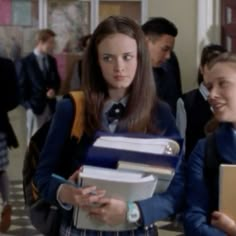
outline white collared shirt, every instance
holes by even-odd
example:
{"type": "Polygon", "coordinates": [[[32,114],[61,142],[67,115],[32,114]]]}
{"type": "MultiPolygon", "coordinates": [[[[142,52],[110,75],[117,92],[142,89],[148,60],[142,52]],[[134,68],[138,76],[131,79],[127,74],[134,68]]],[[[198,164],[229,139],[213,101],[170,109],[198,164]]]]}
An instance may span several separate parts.
{"type": "Polygon", "coordinates": [[[46,64],[47,68],[49,67],[47,55],[40,52],[39,51],[36,47],[33,52],[35,55],[39,66],[42,71],[44,70],[43,65],[43,58],[46,58],[46,64]]]}
{"type": "Polygon", "coordinates": [[[209,92],[206,87],[202,82],[199,87],[199,90],[201,94],[206,101],[208,100],[209,92]]]}

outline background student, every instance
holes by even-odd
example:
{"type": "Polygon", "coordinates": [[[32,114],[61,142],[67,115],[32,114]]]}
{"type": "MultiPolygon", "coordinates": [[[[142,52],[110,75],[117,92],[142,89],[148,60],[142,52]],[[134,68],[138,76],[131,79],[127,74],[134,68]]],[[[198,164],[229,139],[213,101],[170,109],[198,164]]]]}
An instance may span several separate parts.
{"type": "Polygon", "coordinates": [[[51,55],[55,46],[55,38],[56,34],[52,30],[48,29],[39,30],[36,36],[36,45],[35,49],[31,53],[21,60],[19,76],[22,104],[26,109],[27,142],[29,143],[31,137],[44,123],[50,119],[52,115],[55,110],[56,100],[56,96],[59,90],[60,86],[60,80],[58,72],[55,58],[51,55]]]}
{"type": "Polygon", "coordinates": [[[173,50],[175,42],[178,32],[178,30],[174,23],[165,18],[161,17],[155,17],[145,23],[142,27],[148,46],[149,52],[151,59],[154,77],[158,96],[170,105],[172,112],[175,117],[176,113],[176,105],[177,99],[182,95],[181,88],[181,84],[180,71],[178,61],[176,56],[173,50]]]}
{"type": "Polygon", "coordinates": [[[200,140],[194,149],[189,159],[187,173],[187,208],[185,216],[185,231],[186,235],[197,236],[201,235],[214,236],[221,236],[226,235],[226,233],[219,223],[218,225],[215,220],[215,214],[213,214],[212,225],[211,223],[212,213],[218,209],[219,197],[219,165],[224,163],[231,164],[236,164],[236,98],[236,56],[229,53],[223,53],[208,65],[209,70],[205,80],[206,86],[209,92],[208,100],[213,110],[214,116],[221,124],[213,134],[213,140],[216,144],[210,146],[211,150],[213,147],[216,153],[212,158],[211,162],[207,161],[209,157],[206,154],[206,149],[210,144],[206,143],[206,139],[200,140]],[[213,163],[217,163],[217,165],[211,164],[213,163]]]}
{"type": "Polygon", "coordinates": [[[198,140],[206,136],[205,128],[207,124],[213,117],[213,113],[209,104],[207,100],[208,96],[208,91],[204,83],[204,79],[207,75],[208,71],[208,65],[211,61],[222,53],[227,51],[220,45],[211,44],[204,47],[202,51],[197,81],[198,83],[198,88],[190,91],[182,95],[182,97],[178,99],[177,104],[176,124],[180,131],[181,135],[185,140],[185,157],[188,158],[196,144],[198,140]]]}
{"type": "Polygon", "coordinates": [[[9,200],[9,190],[10,186],[7,170],[9,164],[8,153],[8,148],[14,148],[18,147],[18,142],[8,116],[8,112],[14,109],[18,105],[20,101],[19,96],[19,91],[14,64],[11,60],[4,58],[0,58],[0,195],[2,199],[3,207],[1,216],[0,229],[0,233],[5,233],[9,228],[11,224],[11,219],[12,209],[9,200]]]}

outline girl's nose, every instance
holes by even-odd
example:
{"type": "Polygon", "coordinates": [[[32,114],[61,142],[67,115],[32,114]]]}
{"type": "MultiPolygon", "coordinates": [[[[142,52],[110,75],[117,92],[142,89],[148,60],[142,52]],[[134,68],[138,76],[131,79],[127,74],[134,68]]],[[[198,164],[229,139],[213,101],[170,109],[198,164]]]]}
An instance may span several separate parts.
{"type": "Polygon", "coordinates": [[[114,70],[115,72],[119,72],[123,71],[124,67],[124,63],[122,59],[121,58],[117,58],[115,61],[114,70]]]}

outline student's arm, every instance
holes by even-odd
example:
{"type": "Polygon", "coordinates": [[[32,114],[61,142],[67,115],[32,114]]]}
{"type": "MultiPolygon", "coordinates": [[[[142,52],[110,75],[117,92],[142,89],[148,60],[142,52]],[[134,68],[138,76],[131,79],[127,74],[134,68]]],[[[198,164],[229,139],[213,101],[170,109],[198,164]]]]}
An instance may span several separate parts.
{"type": "Polygon", "coordinates": [[[64,181],[54,178],[51,175],[53,174],[62,152],[67,138],[70,136],[71,125],[73,121],[73,107],[72,102],[68,99],[63,99],[58,103],[56,111],[49,130],[46,141],[40,156],[40,161],[38,166],[36,170],[35,177],[34,179],[37,187],[38,187],[39,191],[44,199],[52,203],[57,203],[56,199],[57,199],[56,193],[58,188],[64,181]]]}
{"type": "Polygon", "coordinates": [[[186,183],[186,171],[187,165],[186,160],[182,159],[179,164],[177,168],[174,176],[166,192],[159,194],[157,194],[153,197],[149,199],[143,201],[137,202],[142,216],[142,221],[144,225],[148,225],[152,224],[157,221],[164,219],[183,210],[185,205],[186,183]]]}
{"type": "Polygon", "coordinates": [[[222,236],[227,234],[222,231],[209,224],[208,220],[209,210],[209,202],[211,201],[206,184],[204,173],[205,141],[206,140],[200,140],[193,151],[191,155],[188,163],[187,174],[187,208],[184,221],[185,235],[188,236],[222,236]]]}

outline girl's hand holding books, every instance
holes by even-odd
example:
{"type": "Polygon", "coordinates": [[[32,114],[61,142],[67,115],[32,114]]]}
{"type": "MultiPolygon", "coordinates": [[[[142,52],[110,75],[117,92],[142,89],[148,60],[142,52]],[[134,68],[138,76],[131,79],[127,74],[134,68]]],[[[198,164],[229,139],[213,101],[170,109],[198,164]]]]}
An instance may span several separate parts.
{"type": "Polygon", "coordinates": [[[78,180],[79,172],[81,171],[76,171],[68,180],[68,181],[61,185],[60,188],[58,195],[59,200],[64,204],[66,204],[74,206],[85,207],[93,205],[91,204],[96,204],[104,196],[106,192],[102,190],[97,190],[96,186],[84,187],[79,187],[75,184],[78,180]]]}
{"type": "Polygon", "coordinates": [[[126,222],[127,210],[127,203],[121,200],[116,199],[112,198],[100,198],[100,200],[96,203],[98,203],[98,207],[91,207],[86,209],[88,210],[90,217],[91,217],[108,225],[113,226],[122,224],[126,222]]]}

